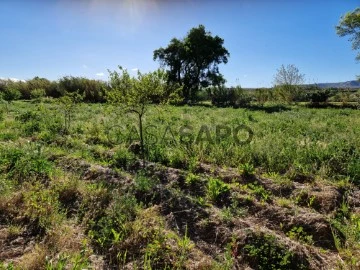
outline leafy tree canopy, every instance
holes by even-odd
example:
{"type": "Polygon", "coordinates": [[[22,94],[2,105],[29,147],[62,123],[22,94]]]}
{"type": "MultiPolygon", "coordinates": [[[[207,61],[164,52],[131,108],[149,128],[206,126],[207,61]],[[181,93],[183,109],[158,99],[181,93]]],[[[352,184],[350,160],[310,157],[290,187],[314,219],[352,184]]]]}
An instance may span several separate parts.
{"type": "Polygon", "coordinates": [[[145,153],[143,125],[143,117],[148,109],[148,105],[152,103],[162,103],[177,102],[178,93],[182,88],[175,84],[168,85],[167,83],[168,79],[167,74],[164,70],[160,69],[147,73],[142,73],[138,71],[137,77],[131,77],[127,70],[119,66],[120,72],[116,71],[109,71],[110,78],[109,87],[106,93],[107,101],[116,104],[126,112],[133,113],[138,116],[138,121],[142,158],[145,159],[145,153]]]}
{"type": "Polygon", "coordinates": [[[173,38],[167,47],[155,50],[153,56],[154,60],[159,60],[162,67],[168,67],[168,83],[177,83],[183,87],[182,96],[186,102],[192,100],[196,100],[196,95],[201,87],[207,87],[211,85],[218,85],[223,84],[225,80],[218,70],[218,65],[222,63],[227,63],[228,59],[230,55],[226,48],[223,47],[224,40],[217,36],[212,36],[211,33],[206,31],[204,25],[200,25],[190,30],[185,38],[181,39],[173,38]]]}
{"type": "Polygon", "coordinates": [[[163,103],[176,102],[178,97],[177,93],[182,89],[177,84],[167,85],[168,78],[166,73],[164,70],[160,69],[147,73],[141,73],[139,70],[136,77],[131,77],[127,70],[119,66],[120,72],[116,71],[109,71],[110,80],[109,84],[109,88],[106,92],[107,101],[118,104],[123,107],[125,107],[127,111],[130,111],[143,114],[148,104],[155,103],[163,103]]]}
{"type": "MultiPolygon", "coordinates": [[[[342,37],[345,36],[351,36],[349,40],[352,41],[352,47],[355,51],[360,49],[360,8],[356,8],[353,12],[349,12],[343,16],[342,16],[338,26],[336,26],[336,30],[338,35],[342,37]]],[[[359,53],[355,59],[360,60],[360,53],[359,53]]]]}

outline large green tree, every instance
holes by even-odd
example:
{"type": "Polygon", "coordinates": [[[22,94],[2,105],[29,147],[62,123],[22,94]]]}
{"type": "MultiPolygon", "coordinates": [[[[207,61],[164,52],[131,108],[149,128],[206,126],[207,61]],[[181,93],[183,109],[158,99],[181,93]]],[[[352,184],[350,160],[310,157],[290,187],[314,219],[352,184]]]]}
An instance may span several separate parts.
{"type": "Polygon", "coordinates": [[[219,70],[218,65],[222,63],[227,63],[230,55],[226,48],[223,47],[224,40],[218,36],[213,36],[210,32],[206,31],[204,25],[200,25],[190,30],[185,38],[181,39],[173,38],[166,48],[160,48],[154,51],[153,59],[159,61],[162,67],[168,67],[168,83],[177,83],[183,87],[182,95],[185,102],[196,100],[196,94],[201,89],[213,85],[219,85],[225,82],[223,77],[219,70]]]}
{"type": "MultiPolygon", "coordinates": [[[[352,47],[355,51],[360,49],[360,8],[356,8],[354,11],[346,13],[345,15],[341,17],[341,19],[339,23],[336,27],[337,34],[342,37],[345,36],[350,36],[350,41],[352,41],[352,47]]],[[[360,60],[360,53],[359,53],[355,59],[360,60]]]]}

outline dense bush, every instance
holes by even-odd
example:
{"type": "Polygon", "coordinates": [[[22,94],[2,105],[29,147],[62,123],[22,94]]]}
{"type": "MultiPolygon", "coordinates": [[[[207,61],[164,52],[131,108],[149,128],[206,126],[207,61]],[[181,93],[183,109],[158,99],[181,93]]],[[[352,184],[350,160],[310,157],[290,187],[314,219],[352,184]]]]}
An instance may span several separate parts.
{"type": "Polygon", "coordinates": [[[2,97],[5,101],[9,102],[9,103],[13,101],[21,98],[21,94],[19,90],[11,86],[7,86],[2,93],[2,97]]]}
{"type": "Polygon", "coordinates": [[[270,89],[263,88],[259,88],[254,91],[254,95],[257,102],[261,105],[262,105],[266,102],[271,101],[274,99],[274,95],[272,90],[270,89]]]}
{"type": "Polygon", "coordinates": [[[308,269],[308,262],[302,258],[298,256],[292,251],[288,250],[283,244],[277,242],[275,236],[268,234],[258,234],[249,239],[250,240],[248,244],[243,247],[244,251],[245,257],[249,262],[249,264],[257,269],[308,269]]]}
{"type": "Polygon", "coordinates": [[[230,106],[235,107],[245,107],[249,105],[252,99],[249,93],[248,93],[240,87],[239,86],[235,87],[227,88],[223,85],[219,85],[221,86],[214,87],[209,89],[209,94],[211,97],[212,104],[216,106],[222,107],[226,107],[230,106]]]}
{"type": "Polygon", "coordinates": [[[88,78],[67,76],[60,79],[58,83],[58,91],[62,97],[66,92],[72,93],[77,92],[84,97],[85,102],[105,102],[105,89],[107,88],[107,84],[101,81],[88,79],[88,78]]]}
{"type": "Polygon", "coordinates": [[[37,180],[44,180],[49,179],[53,171],[53,164],[49,161],[45,157],[42,152],[40,146],[32,145],[28,145],[23,148],[14,148],[12,147],[8,148],[2,147],[0,157],[0,172],[4,173],[5,172],[9,178],[15,180],[19,183],[26,181],[37,180]]]}
{"type": "Polygon", "coordinates": [[[45,89],[40,88],[38,89],[34,89],[33,92],[32,90],[30,95],[32,99],[38,99],[45,96],[46,94],[46,93],[45,89]]]}
{"type": "Polygon", "coordinates": [[[306,98],[307,96],[307,101],[309,101],[313,103],[327,102],[328,98],[331,96],[331,92],[328,90],[317,90],[319,91],[310,92],[312,93],[307,93],[306,98]]]}
{"type": "Polygon", "coordinates": [[[279,85],[274,87],[274,95],[276,96],[276,100],[282,102],[291,103],[295,101],[298,101],[302,93],[301,89],[297,86],[293,85],[279,85]]]}
{"type": "Polygon", "coordinates": [[[71,93],[78,92],[84,96],[84,101],[89,102],[104,102],[105,100],[104,95],[107,84],[106,82],[79,77],[66,76],[57,81],[50,81],[44,78],[36,77],[30,80],[22,81],[0,80],[0,91],[3,95],[5,100],[26,99],[37,99],[46,96],[56,98],[63,96],[67,92],[71,93]]]}

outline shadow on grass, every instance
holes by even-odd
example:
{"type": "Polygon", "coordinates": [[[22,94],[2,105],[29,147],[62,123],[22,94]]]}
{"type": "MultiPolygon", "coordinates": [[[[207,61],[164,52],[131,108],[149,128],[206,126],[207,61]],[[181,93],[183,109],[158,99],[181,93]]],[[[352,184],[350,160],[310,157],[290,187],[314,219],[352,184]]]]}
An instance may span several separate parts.
{"type": "Polygon", "coordinates": [[[305,107],[312,108],[320,108],[318,109],[325,108],[343,109],[349,108],[347,109],[358,109],[358,105],[357,104],[353,104],[331,103],[317,103],[313,102],[315,103],[309,103],[305,104],[305,107]]]}
{"type": "MultiPolygon", "coordinates": [[[[289,105],[279,104],[269,104],[262,106],[257,104],[243,105],[243,106],[231,104],[212,104],[209,102],[199,102],[197,103],[189,103],[183,104],[183,103],[175,105],[180,107],[183,106],[195,107],[216,108],[224,108],[247,109],[251,111],[262,111],[269,114],[274,113],[280,112],[291,111],[293,106],[289,105]]],[[[296,105],[308,108],[316,108],[320,109],[324,108],[345,109],[347,108],[352,109],[358,109],[358,105],[349,103],[348,104],[336,103],[295,103],[291,105],[296,105]]]]}
{"type": "Polygon", "coordinates": [[[257,105],[250,105],[246,107],[248,110],[255,111],[263,111],[270,114],[273,113],[281,112],[286,111],[290,111],[291,109],[292,108],[281,104],[277,104],[275,105],[269,105],[265,106],[257,105]]]}
{"type": "Polygon", "coordinates": [[[291,109],[291,107],[280,104],[276,104],[263,106],[254,104],[244,105],[242,106],[238,105],[218,104],[216,105],[212,105],[212,107],[222,108],[226,108],[245,109],[253,111],[263,111],[270,114],[271,113],[281,112],[286,111],[290,111],[291,109]]]}

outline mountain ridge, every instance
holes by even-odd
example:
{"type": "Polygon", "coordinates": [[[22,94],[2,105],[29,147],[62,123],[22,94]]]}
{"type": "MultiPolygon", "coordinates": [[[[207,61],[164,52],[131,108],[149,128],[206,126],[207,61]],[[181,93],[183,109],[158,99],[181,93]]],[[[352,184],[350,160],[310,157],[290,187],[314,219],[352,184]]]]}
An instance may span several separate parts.
{"type": "Polygon", "coordinates": [[[328,83],[324,83],[312,84],[310,85],[315,85],[321,88],[360,88],[360,81],[358,80],[353,80],[351,81],[342,82],[328,83]]]}

